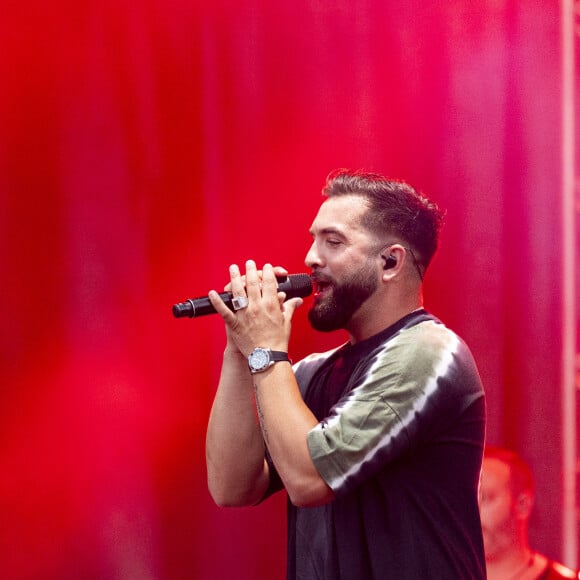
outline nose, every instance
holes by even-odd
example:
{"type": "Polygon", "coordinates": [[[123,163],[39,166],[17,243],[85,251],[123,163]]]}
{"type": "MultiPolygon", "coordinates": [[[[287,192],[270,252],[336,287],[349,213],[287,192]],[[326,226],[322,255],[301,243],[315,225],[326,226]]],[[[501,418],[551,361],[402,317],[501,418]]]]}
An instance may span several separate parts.
{"type": "Polygon", "coordinates": [[[305,260],[305,265],[309,268],[314,268],[321,265],[321,259],[317,251],[316,246],[316,242],[313,242],[309,250],[306,255],[305,260]]]}

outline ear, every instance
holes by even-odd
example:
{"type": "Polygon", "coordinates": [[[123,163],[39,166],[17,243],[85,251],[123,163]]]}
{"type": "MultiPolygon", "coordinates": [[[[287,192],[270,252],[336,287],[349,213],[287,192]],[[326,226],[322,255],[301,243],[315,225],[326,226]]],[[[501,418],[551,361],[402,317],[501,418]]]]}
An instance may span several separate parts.
{"type": "Polygon", "coordinates": [[[533,496],[528,492],[523,492],[519,493],[515,500],[515,504],[514,508],[518,519],[527,519],[530,517],[533,506],[533,496]]]}
{"type": "Polygon", "coordinates": [[[396,266],[397,264],[397,259],[394,254],[390,253],[388,256],[384,255],[381,255],[382,260],[383,258],[384,264],[383,269],[386,270],[390,269],[396,266]]]}
{"type": "Polygon", "coordinates": [[[384,247],[381,251],[380,256],[382,261],[383,273],[383,280],[391,279],[399,273],[405,262],[406,255],[404,247],[399,244],[394,244],[384,247]]]}

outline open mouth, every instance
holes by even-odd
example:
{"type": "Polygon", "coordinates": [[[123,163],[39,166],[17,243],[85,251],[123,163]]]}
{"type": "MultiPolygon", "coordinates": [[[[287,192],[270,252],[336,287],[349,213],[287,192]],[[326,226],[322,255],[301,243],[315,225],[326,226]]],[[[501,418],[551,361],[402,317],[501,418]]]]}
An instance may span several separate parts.
{"type": "Polygon", "coordinates": [[[330,282],[318,279],[313,279],[314,291],[314,299],[321,299],[325,295],[329,293],[332,287],[332,283],[330,282]]]}

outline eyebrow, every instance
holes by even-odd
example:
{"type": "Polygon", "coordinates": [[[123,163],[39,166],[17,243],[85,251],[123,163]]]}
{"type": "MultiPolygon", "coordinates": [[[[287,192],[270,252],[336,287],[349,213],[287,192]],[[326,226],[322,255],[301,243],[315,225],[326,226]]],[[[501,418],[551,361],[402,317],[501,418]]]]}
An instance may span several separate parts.
{"type": "Polygon", "coordinates": [[[346,239],[346,234],[338,228],[330,226],[331,227],[326,227],[321,229],[320,231],[316,232],[311,228],[309,232],[312,236],[319,235],[328,235],[330,234],[339,236],[346,239]]]}

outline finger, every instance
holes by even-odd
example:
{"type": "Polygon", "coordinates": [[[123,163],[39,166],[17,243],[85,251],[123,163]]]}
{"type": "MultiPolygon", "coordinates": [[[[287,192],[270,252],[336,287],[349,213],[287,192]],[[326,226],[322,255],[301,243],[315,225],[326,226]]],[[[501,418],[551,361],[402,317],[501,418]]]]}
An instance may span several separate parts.
{"type": "MultiPolygon", "coordinates": [[[[288,270],[281,266],[274,266],[273,268],[276,276],[277,277],[283,278],[288,276],[288,270]]],[[[224,292],[232,292],[232,287],[231,282],[227,282],[229,283],[224,287],[224,292]]],[[[257,273],[261,282],[262,276],[262,272],[258,270],[257,273]]],[[[244,283],[244,288],[246,283],[246,278],[244,274],[241,277],[244,283]]]]}
{"type": "MultiPolygon", "coordinates": [[[[243,277],[240,272],[239,268],[235,263],[229,266],[230,281],[225,288],[225,292],[232,292],[232,299],[234,310],[245,307],[238,301],[242,300],[246,301],[247,299],[244,287],[245,285],[243,277]]],[[[226,322],[230,322],[234,319],[234,315],[230,309],[214,289],[207,294],[210,301],[216,310],[226,322]]]]}
{"type": "Polygon", "coordinates": [[[234,297],[239,296],[246,296],[245,287],[245,281],[243,276],[241,275],[240,270],[237,264],[233,264],[229,266],[230,282],[230,288],[226,291],[230,291],[234,297]]]}
{"type": "Polygon", "coordinates": [[[278,300],[280,307],[281,311],[282,309],[283,303],[285,302],[286,298],[286,293],[284,292],[278,292],[278,300]]]}
{"type": "MultiPolygon", "coordinates": [[[[232,292],[232,282],[230,281],[225,285],[224,290],[224,292],[232,292]]],[[[245,288],[245,283],[246,285],[245,279],[245,275],[241,275],[241,279],[243,283],[243,287],[245,288]]]]}
{"type": "Polygon", "coordinates": [[[208,298],[218,314],[222,316],[222,317],[226,322],[231,321],[234,316],[234,314],[228,307],[224,302],[216,290],[210,290],[208,294],[208,298]]]}
{"type": "Polygon", "coordinates": [[[274,293],[278,294],[278,281],[275,274],[275,270],[271,264],[265,264],[262,271],[262,291],[263,295],[271,296],[274,293]]]}
{"type": "Polygon", "coordinates": [[[260,282],[261,274],[257,271],[256,264],[254,260],[246,260],[246,274],[245,278],[246,286],[246,292],[248,297],[250,301],[255,300],[259,300],[261,296],[261,280],[260,282]]]}
{"type": "Polygon", "coordinates": [[[282,304],[281,306],[286,328],[289,332],[289,326],[291,323],[292,318],[297,308],[299,308],[303,303],[303,299],[299,297],[290,299],[282,304]]]}
{"type": "Polygon", "coordinates": [[[303,303],[303,299],[299,297],[295,297],[297,298],[292,298],[288,300],[283,303],[283,311],[288,312],[292,316],[298,307],[299,308],[303,303]]]}

